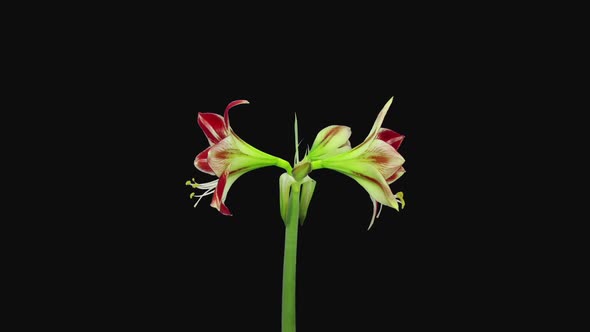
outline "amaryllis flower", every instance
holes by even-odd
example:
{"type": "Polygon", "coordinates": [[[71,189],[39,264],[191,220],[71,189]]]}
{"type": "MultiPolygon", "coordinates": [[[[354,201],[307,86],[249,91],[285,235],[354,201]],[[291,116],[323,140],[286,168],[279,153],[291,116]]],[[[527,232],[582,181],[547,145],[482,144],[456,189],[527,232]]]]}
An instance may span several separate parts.
{"type": "Polygon", "coordinates": [[[228,104],[223,116],[213,113],[198,113],[198,123],[207,138],[210,146],[197,155],[194,162],[195,167],[202,172],[217,176],[219,179],[204,183],[198,183],[189,181],[185,184],[206,191],[199,195],[191,194],[191,198],[198,197],[196,204],[205,196],[213,194],[211,205],[226,216],[232,214],[225,204],[225,200],[228,192],[233,183],[242,175],[255,169],[268,166],[278,166],[290,172],[291,167],[287,161],[258,150],[241,139],[231,128],[228,114],[230,109],[241,104],[249,104],[248,100],[237,100],[228,104]]]}
{"type": "Polygon", "coordinates": [[[406,172],[402,166],[405,160],[397,151],[403,140],[404,136],[390,129],[380,127],[392,102],[392,97],[385,105],[378,115],[376,120],[370,132],[363,142],[352,149],[349,140],[352,131],[348,126],[333,125],[323,129],[318,133],[310,150],[305,158],[311,162],[312,170],[324,168],[335,170],[354,179],[369,193],[374,209],[369,228],[373,225],[375,218],[379,216],[381,204],[386,205],[399,211],[399,202],[404,208],[405,204],[402,193],[393,194],[389,185],[401,177],[406,172]]]}

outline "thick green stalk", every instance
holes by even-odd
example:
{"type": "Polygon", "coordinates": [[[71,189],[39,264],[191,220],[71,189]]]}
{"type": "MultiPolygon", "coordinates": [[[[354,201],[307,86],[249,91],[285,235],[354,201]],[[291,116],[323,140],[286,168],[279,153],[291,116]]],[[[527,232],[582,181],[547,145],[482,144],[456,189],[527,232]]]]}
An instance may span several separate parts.
{"type": "Polygon", "coordinates": [[[296,332],[296,266],[297,250],[298,228],[299,223],[298,216],[299,212],[300,190],[301,184],[296,182],[292,184],[291,193],[287,209],[287,220],[285,232],[284,264],[283,271],[282,306],[282,332],[296,332]]]}

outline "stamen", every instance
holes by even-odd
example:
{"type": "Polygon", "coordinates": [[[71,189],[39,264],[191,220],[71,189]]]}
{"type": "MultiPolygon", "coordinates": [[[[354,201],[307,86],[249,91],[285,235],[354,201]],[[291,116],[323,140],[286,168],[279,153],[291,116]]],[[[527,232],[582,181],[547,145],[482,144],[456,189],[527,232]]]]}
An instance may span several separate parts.
{"type": "Polygon", "coordinates": [[[195,188],[207,190],[213,188],[214,188],[217,186],[218,180],[214,180],[209,182],[198,184],[193,177],[192,181],[187,181],[185,184],[192,187],[193,188],[195,188]]]}
{"type": "Polygon", "coordinates": [[[198,184],[196,183],[194,178],[193,177],[191,182],[191,180],[187,180],[185,184],[185,185],[190,186],[193,188],[198,188],[198,184]]]}
{"type": "Polygon", "coordinates": [[[192,197],[200,197],[194,205],[195,208],[199,203],[202,198],[209,195],[214,194],[212,193],[216,190],[214,189],[208,189],[206,192],[200,195],[196,195],[192,197]]]}
{"type": "Polygon", "coordinates": [[[212,181],[200,184],[195,182],[196,188],[203,189],[209,189],[214,188],[216,187],[219,180],[214,180],[212,181]]]}
{"type": "Polygon", "coordinates": [[[379,210],[376,216],[376,218],[379,218],[381,212],[383,207],[383,204],[379,204],[378,202],[379,206],[379,210]]]}
{"type": "Polygon", "coordinates": [[[217,186],[219,180],[214,180],[209,182],[203,183],[202,184],[196,183],[195,179],[193,177],[192,181],[188,181],[185,183],[193,188],[204,190],[205,190],[205,192],[199,195],[195,194],[194,192],[190,194],[190,198],[198,198],[198,199],[194,206],[195,207],[197,206],[202,198],[209,195],[213,194],[217,186]]]}

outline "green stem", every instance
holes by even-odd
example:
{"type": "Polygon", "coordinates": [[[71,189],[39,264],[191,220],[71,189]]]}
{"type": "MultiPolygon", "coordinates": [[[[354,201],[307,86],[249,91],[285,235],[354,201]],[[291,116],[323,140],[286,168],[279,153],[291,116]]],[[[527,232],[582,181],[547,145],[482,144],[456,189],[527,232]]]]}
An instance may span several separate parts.
{"type": "Polygon", "coordinates": [[[284,264],[283,269],[282,310],[282,332],[296,332],[296,264],[299,217],[300,183],[293,183],[291,193],[287,209],[287,220],[285,232],[284,264]]]}
{"type": "Polygon", "coordinates": [[[292,172],[292,168],[290,164],[288,162],[281,158],[276,157],[276,166],[282,168],[289,174],[293,173],[292,172]]]}

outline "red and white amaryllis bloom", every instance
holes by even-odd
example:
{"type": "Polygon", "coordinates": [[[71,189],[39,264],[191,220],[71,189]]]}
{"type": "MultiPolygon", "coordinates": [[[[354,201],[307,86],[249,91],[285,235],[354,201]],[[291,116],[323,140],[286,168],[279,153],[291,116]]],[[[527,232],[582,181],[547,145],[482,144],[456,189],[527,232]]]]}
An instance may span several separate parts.
{"type": "Polygon", "coordinates": [[[369,228],[371,227],[376,217],[380,217],[380,204],[387,205],[399,211],[399,202],[404,208],[405,204],[402,193],[393,194],[389,185],[401,177],[406,172],[402,165],[405,160],[397,151],[405,136],[386,128],[381,128],[382,123],[392,102],[392,97],[385,105],[378,115],[376,120],[369,134],[361,144],[352,149],[349,140],[351,129],[346,126],[335,125],[327,127],[318,133],[310,150],[305,158],[310,161],[313,169],[327,168],[340,172],[354,179],[368,192],[373,203],[374,209],[369,228]]]}
{"type": "Polygon", "coordinates": [[[261,151],[253,147],[241,139],[231,128],[228,114],[230,109],[240,104],[249,104],[248,100],[235,100],[227,105],[223,116],[213,113],[199,113],[197,121],[208,141],[210,146],[197,155],[194,162],[195,167],[202,172],[217,176],[217,180],[204,183],[198,183],[189,181],[185,184],[205,191],[201,195],[191,194],[191,198],[198,197],[195,207],[204,196],[213,195],[211,205],[226,216],[232,214],[225,204],[225,200],[228,192],[233,183],[242,175],[255,169],[268,166],[278,166],[290,171],[291,166],[284,160],[261,151]]]}

